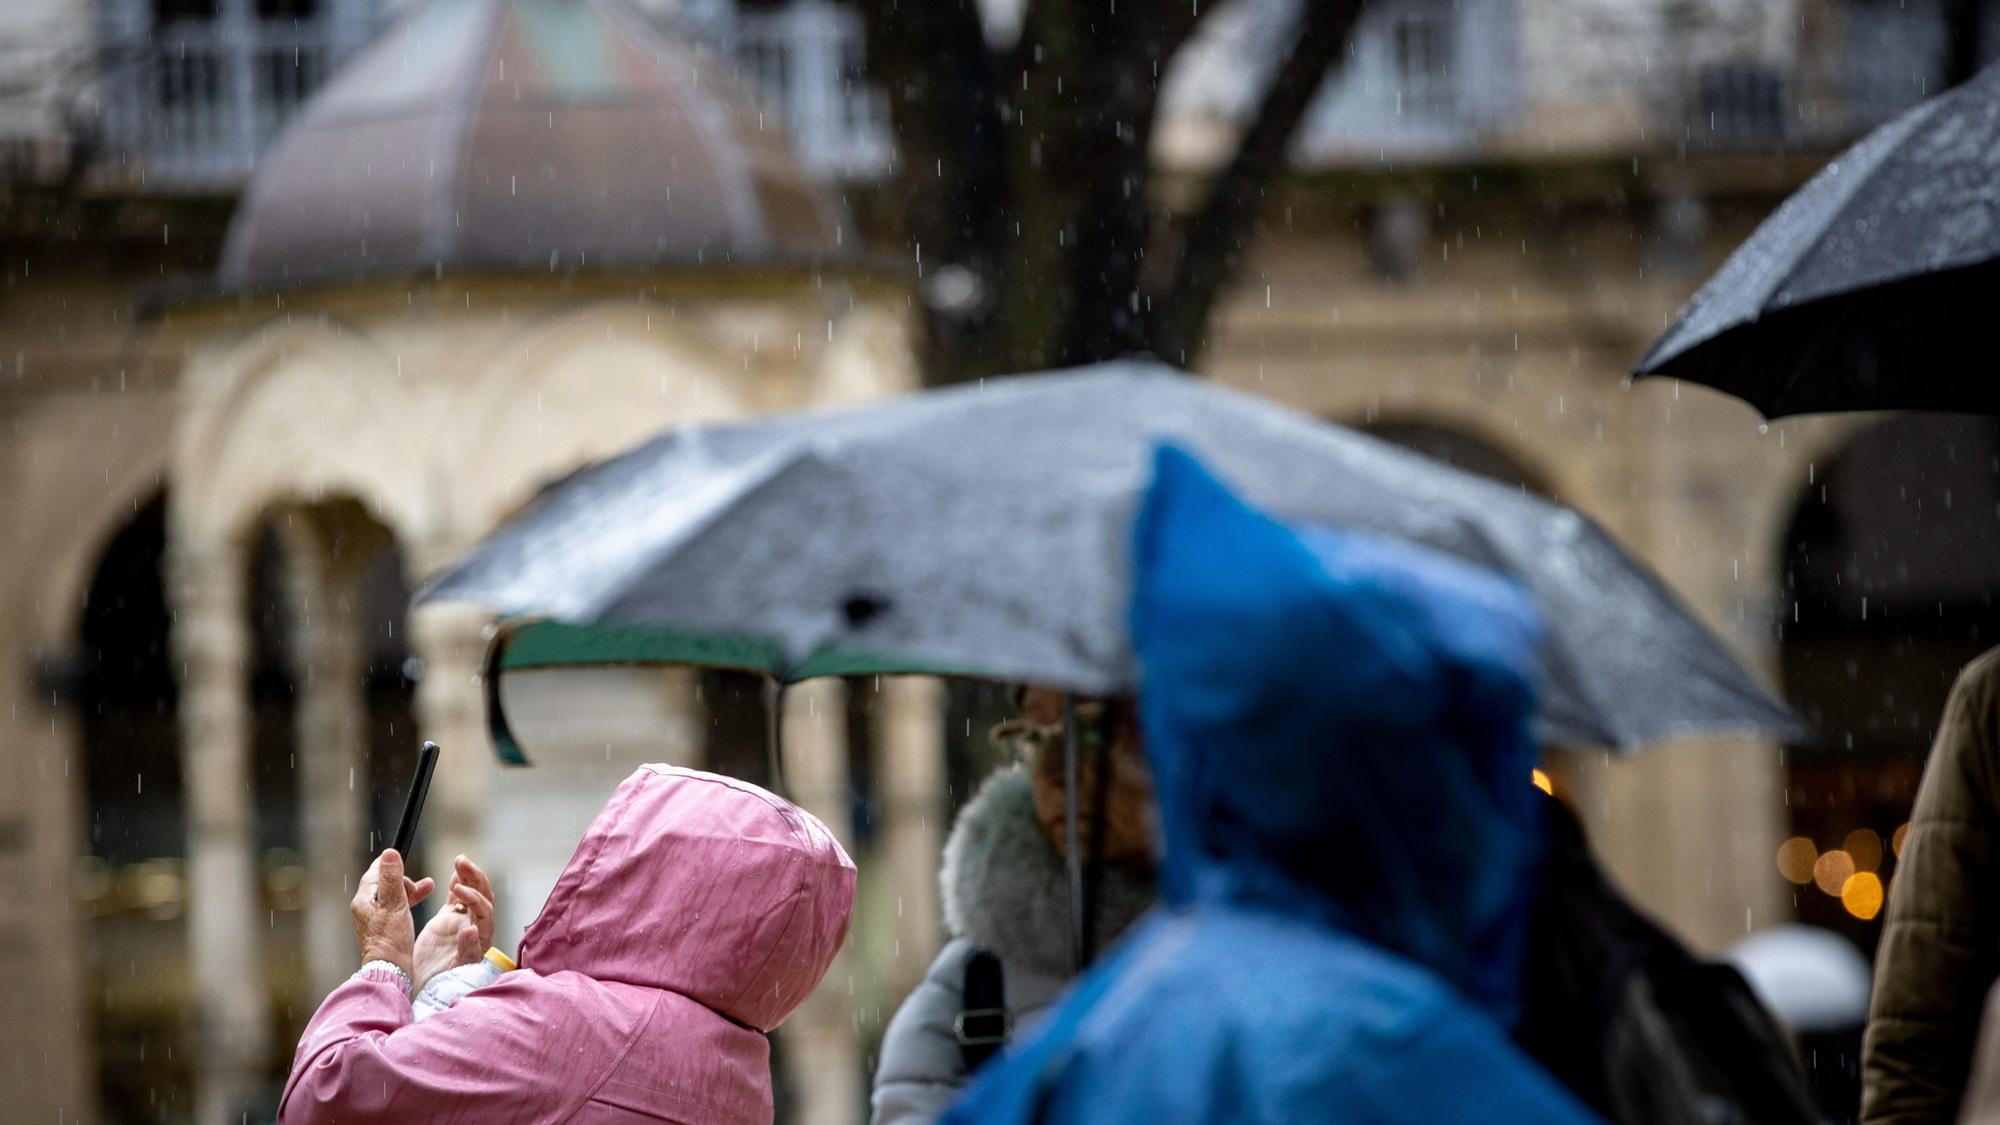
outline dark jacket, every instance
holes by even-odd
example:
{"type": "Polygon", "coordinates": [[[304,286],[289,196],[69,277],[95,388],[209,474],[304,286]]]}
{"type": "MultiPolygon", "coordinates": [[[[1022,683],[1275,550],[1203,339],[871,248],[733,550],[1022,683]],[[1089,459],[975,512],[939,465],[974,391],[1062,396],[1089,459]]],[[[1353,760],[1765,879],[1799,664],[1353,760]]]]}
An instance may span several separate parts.
{"type": "Polygon", "coordinates": [[[1159,908],[1086,977],[1039,1034],[990,1065],[947,1121],[1154,1124],[1185,1122],[1587,1122],[1593,1117],[1506,1037],[1517,1004],[1522,950],[1540,843],[1528,732],[1538,627],[1523,595],[1511,584],[1439,556],[1375,539],[1287,528],[1243,506],[1186,455],[1163,449],[1136,532],[1133,637],[1141,668],[1140,706],[1163,832],[1159,908]]]}
{"type": "Polygon", "coordinates": [[[1516,1039],[1573,1093],[1618,1125],[1696,1125],[1752,1121],[1758,1125],[1811,1125],[1819,1118],[1805,1077],[1783,1032],[1734,968],[1694,958],[1677,940],[1628,903],[1599,869],[1574,814],[1552,798],[1548,804],[1549,846],[1525,970],[1525,1008],[1516,1039]]]}
{"type": "Polygon", "coordinates": [[[2000,648],[1980,656],[1961,672],[1947,703],[1923,776],[1893,885],[1879,949],[1863,1057],[1863,1121],[1869,1125],[1954,1121],[1969,1076],[1982,1005],[2000,970],[2000,886],[1992,853],[2000,796],[2000,648]]]}

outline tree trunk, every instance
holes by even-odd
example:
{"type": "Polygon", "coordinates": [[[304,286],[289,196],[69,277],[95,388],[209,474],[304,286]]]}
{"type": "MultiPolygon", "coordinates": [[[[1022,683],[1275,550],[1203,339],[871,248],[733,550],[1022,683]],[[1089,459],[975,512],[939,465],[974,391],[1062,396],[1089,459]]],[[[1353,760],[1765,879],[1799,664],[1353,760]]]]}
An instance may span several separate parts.
{"type": "Polygon", "coordinates": [[[1140,354],[1191,364],[1203,340],[1202,323],[1243,256],[1270,180],[1282,171],[1292,137],[1354,24],[1362,0],[1309,0],[1244,139],[1177,243],[1151,198],[1150,152],[1163,78],[1204,18],[1227,0],[1029,0],[1020,37],[1003,58],[986,43],[973,0],[865,0],[871,75],[890,92],[905,238],[923,274],[926,379],[938,384],[1140,354]]]}

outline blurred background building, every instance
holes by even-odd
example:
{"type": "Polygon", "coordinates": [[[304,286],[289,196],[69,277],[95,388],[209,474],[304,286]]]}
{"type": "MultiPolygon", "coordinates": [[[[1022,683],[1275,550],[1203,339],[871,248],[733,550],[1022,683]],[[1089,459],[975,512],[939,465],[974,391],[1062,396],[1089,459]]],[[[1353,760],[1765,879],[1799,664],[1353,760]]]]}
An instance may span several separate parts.
{"type": "MultiPolygon", "coordinates": [[[[352,961],[344,904],[425,736],[448,746],[427,826],[427,856],[479,855],[501,876],[503,939],[518,933],[610,785],[638,761],[664,758],[761,778],[765,716],[759,685],[733,676],[660,671],[510,682],[510,706],[537,766],[502,772],[484,743],[483,619],[452,610],[409,612],[409,590],[559,474],[670,424],[899,393],[918,385],[915,260],[889,237],[899,189],[885,92],[868,82],[859,15],[834,0],[659,0],[632,8],[572,0],[17,0],[0,7],[0,510],[10,534],[0,558],[0,860],[4,862],[0,1095],[23,1120],[216,1121],[270,1112],[298,1028],[352,961]]],[[[2000,568],[2000,437],[1985,420],[1912,417],[1760,423],[1734,399],[1619,379],[1684,298],[1773,205],[1847,141],[1942,86],[1956,19],[2000,48],[2000,5],[1922,0],[1373,0],[1309,114],[1200,365],[1204,374],[1577,505],[1627,542],[1829,736],[1820,746],[1695,743],[1616,763],[1597,752],[1558,753],[1549,770],[1626,886],[1669,925],[1706,950],[1794,917],[1838,928],[1867,950],[1924,749],[1952,672],[2000,633],[1989,577],[2000,568]]],[[[842,833],[865,873],[853,940],[812,1006],[777,1036],[785,1112],[812,1121],[856,1121],[879,1030],[938,943],[934,860],[950,811],[986,768],[992,689],[873,680],[815,685],[788,699],[793,789],[842,833]]],[[[1153,152],[1170,209],[1210,174],[1237,135],[1292,2],[1229,0],[1175,64],[1153,152]]],[[[984,15],[1004,35],[1019,6],[992,0],[984,15]]]]}

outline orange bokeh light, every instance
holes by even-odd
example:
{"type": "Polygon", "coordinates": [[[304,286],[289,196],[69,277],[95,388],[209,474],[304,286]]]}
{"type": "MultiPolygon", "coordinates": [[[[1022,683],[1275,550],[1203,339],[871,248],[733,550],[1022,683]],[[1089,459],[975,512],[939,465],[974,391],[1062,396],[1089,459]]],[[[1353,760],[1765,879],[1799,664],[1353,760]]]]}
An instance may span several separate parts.
{"type": "Polygon", "coordinates": [[[1849,878],[1856,873],[1852,857],[1842,850],[1833,850],[1821,854],[1813,867],[1813,880],[1820,890],[1831,896],[1840,896],[1849,878]]]}
{"type": "Polygon", "coordinates": [[[1846,880],[1840,895],[1844,907],[1851,915],[1862,920],[1871,920],[1881,911],[1885,898],[1885,889],[1878,875],[1864,871],[1855,874],[1846,880]]]}
{"type": "Polygon", "coordinates": [[[1802,836],[1795,836],[1784,841],[1777,850],[1776,861],[1779,873],[1787,880],[1795,884],[1804,885],[1812,882],[1814,864],[1818,857],[1817,848],[1811,840],[1802,836]]]}
{"type": "Polygon", "coordinates": [[[1874,872],[1879,871],[1883,854],[1881,837],[1873,830],[1863,827],[1850,832],[1843,842],[1843,848],[1852,857],[1857,871],[1864,872],[1874,872]]]}

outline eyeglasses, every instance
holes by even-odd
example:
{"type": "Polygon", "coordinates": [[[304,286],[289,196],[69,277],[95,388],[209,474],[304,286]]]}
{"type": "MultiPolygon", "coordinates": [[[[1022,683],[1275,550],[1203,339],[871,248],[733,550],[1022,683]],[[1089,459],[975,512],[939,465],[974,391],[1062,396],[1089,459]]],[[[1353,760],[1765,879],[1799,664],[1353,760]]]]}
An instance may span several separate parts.
{"type": "MultiPolygon", "coordinates": [[[[989,733],[989,741],[1009,762],[1017,764],[1032,763],[1044,749],[1061,749],[1064,737],[1064,723],[1040,723],[1018,716],[997,724],[989,733]]],[[[1128,722],[1120,710],[1097,700],[1085,700],[1074,704],[1078,758],[1102,758],[1128,722]]]]}

